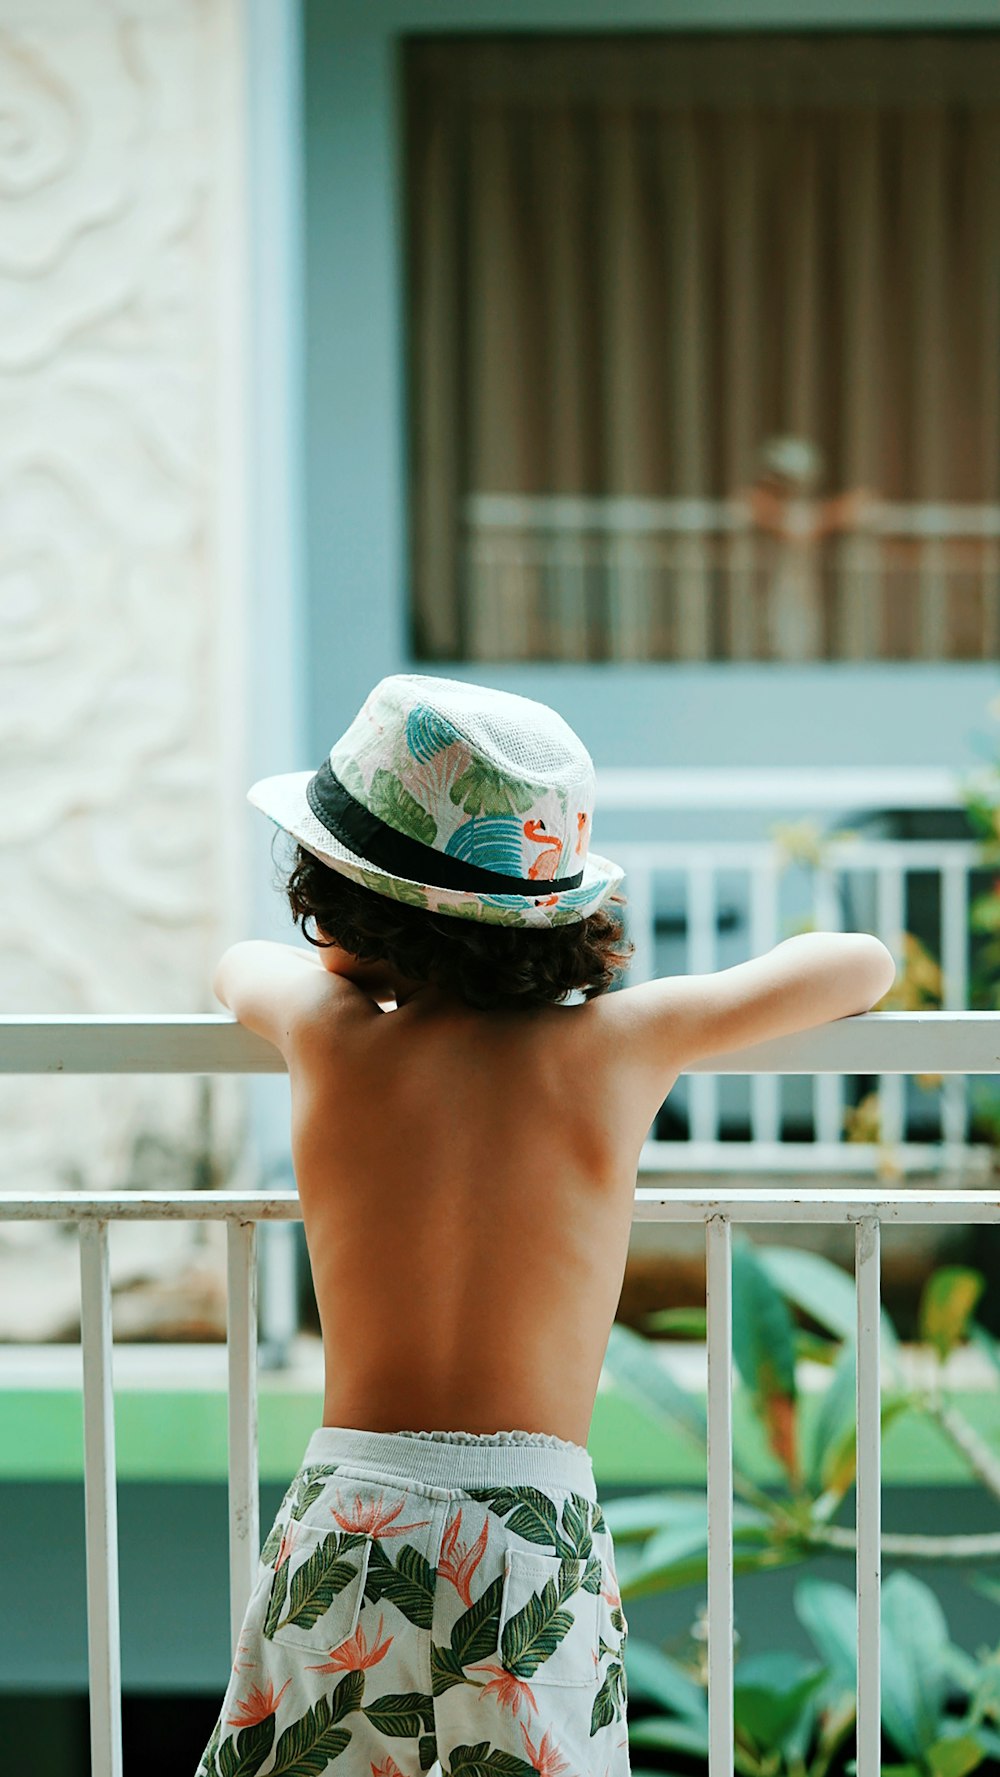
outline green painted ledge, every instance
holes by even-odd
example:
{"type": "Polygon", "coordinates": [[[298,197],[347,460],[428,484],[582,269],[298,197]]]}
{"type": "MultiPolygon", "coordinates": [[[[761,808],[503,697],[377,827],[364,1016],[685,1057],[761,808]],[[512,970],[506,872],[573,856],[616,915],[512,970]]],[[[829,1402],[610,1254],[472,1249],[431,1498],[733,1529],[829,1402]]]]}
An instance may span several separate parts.
{"type": "MultiPolygon", "coordinates": [[[[117,1476],[122,1481],[225,1481],[227,1474],[227,1404],[220,1390],[117,1389],[115,1396],[117,1476]]],[[[705,1482],[704,1452],[672,1433],[615,1390],[602,1390],[597,1397],[588,1446],[599,1485],[697,1485],[705,1482]]],[[[11,1389],[0,1392],[0,1481],[80,1480],[83,1469],[82,1402],[77,1389],[11,1389]]],[[[311,1432],[322,1420],[322,1394],[272,1385],[262,1375],[259,1392],[260,1472],[262,1481],[286,1483],[299,1466],[311,1432]]],[[[967,1470],[939,1429],[917,1414],[904,1413],[890,1425],[883,1442],[884,1480],[895,1485],[959,1484],[969,1479],[967,1470]]],[[[760,1484],[780,1478],[742,1397],[734,1402],[734,1438],[738,1462],[760,1484]]],[[[1000,1393],[967,1391],[955,1394],[956,1402],[993,1449],[1000,1449],[1000,1393]]],[[[803,1403],[807,1425],[821,1398],[813,1396],[803,1403]]]]}

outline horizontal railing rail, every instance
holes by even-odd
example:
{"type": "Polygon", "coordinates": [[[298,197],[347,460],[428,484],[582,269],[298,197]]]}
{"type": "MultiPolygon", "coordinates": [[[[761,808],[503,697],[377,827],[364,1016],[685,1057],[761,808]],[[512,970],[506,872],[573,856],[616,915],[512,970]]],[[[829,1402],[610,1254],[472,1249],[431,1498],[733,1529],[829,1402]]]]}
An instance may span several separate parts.
{"type": "MultiPolygon", "coordinates": [[[[880,1236],[882,1223],[983,1223],[1000,1222],[1000,1194],[986,1191],[753,1189],[636,1189],[635,1220],[704,1223],[706,1232],[708,1397],[708,1672],[710,1727],[709,1777],[732,1777],[733,1757],[732,1225],[746,1222],[854,1224],[857,1319],[857,1777],[879,1777],[881,1744],[879,1667],[881,1525],[880,1368],[880,1236]]],[[[230,1568],[230,1618],[233,1656],[259,1561],[257,1342],[257,1223],[302,1218],[298,1196],[219,1192],[126,1192],[0,1196],[0,1220],[75,1220],[80,1232],[86,1560],[92,1768],[95,1777],[122,1777],[121,1682],[109,1231],[113,1220],[185,1218],[223,1220],[227,1228],[230,1568]]],[[[131,1015],[117,1018],[6,1017],[0,1023],[0,1069],[9,1072],[272,1072],[284,1067],[278,1052],[225,1017],[162,1018],[131,1015]],[[192,1046],[182,1071],[180,1046],[190,1037],[192,1046]]],[[[735,1072],[1000,1072],[1000,1013],[870,1013],[699,1063],[699,1069],[735,1072]]]]}
{"type": "Polygon", "coordinates": [[[623,809],[717,809],[778,808],[802,811],[891,808],[916,810],[961,807],[955,771],[944,767],[778,767],[728,765],[720,767],[599,767],[596,772],[596,805],[599,812],[623,809]]]}
{"type": "MultiPolygon", "coordinates": [[[[62,1073],[230,1074],[287,1072],[280,1050],[230,1017],[213,1014],[172,1015],[124,1014],[120,1015],[0,1015],[0,1073],[28,1075],[62,1073]]],[[[795,1034],[693,1062],[684,1072],[704,1074],[927,1073],[1000,1072],[1000,1013],[956,1011],[862,1013],[795,1034]]]]}

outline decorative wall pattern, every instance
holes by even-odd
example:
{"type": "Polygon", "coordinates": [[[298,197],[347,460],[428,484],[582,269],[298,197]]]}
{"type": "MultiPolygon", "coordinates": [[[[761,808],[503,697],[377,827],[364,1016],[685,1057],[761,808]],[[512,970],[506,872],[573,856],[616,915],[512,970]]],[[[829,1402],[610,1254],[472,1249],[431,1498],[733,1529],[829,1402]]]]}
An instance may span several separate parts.
{"type": "MultiPolygon", "coordinates": [[[[228,187],[239,123],[221,88],[219,35],[230,13],[227,0],[8,0],[0,12],[0,796],[0,1003],[7,1012],[218,1011],[209,983],[214,957],[240,930],[241,908],[223,908],[224,884],[238,879],[222,837],[246,786],[225,781],[226,723],[238,719],[221,632],[226,477],[240,472],[225,454],[227,384],[220,368],[224,338],[238,328],[225,277],[234,242],[228,187]]],[[[29,1193],[55,1189],[170,1188],[197,1182],[208,1140],[227,1186],[242,1185],[243,1090],[238,1080],[80,1077],[0,1080],[0,1189],[29,1193]]],[[[60,1229],[25,1224],[0,1233],[0,1338],[38,1337],[77,1313],[76,1266],[53,1261],[70,1246],[60,1229]],[[24,1261],[30,1252],[47,1287],[29,1326],[24,1261]]],[[[183,1266],[212,1232],[154,1225],[112,1230],[112,1266],[117,1279],[183,1266]]]]}

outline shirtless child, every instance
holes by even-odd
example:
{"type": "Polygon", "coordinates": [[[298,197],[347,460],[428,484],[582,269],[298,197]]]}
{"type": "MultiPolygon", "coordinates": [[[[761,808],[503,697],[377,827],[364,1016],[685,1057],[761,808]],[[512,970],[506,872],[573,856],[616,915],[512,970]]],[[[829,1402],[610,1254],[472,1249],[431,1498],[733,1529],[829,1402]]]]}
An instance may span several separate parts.
{"type": "Polygon", "coordinates": [[[292,1153],[325,1348],[325,1410],[265,1543],[224,1702],[197,1777],[297,1777],[333,1769],[344,1777],[531,1777],[627,1777],[625,1638],[612,1543],[598,1504],[586,1445],[599,1375],[624,1276],[640,1147],[678,1074],[696,1060],[871,1009],[895,978],[892,954],[870,934],[804,933],[749,962],[709,975],[668,978],[610,992],[629,963],[620,917],[622,869],[589,849],[595,776],[587,749],[554,711],[527,699],[446,678],[398,674],[382,680],[320,768],[261,780],[248,798],[299,843],[284,891],[311,947],[241,941],[220,958],[212,987],[237,1018],[280,1048],[290,1072],[292,1153]]]}

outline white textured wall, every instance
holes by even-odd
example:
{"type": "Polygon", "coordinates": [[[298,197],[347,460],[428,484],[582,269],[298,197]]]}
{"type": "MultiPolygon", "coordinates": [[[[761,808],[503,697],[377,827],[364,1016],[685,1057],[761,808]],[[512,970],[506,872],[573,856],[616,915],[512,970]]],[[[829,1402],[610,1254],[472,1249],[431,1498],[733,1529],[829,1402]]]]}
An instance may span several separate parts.
{"type": "MultiPolygon", "coordinates": [[[[0,862],[0,1003],[6,1011],[218,1010],[208,980],[219,949],[246,930],[243,572],[243,207],[242,30],[235,0],[0,0],[0,862]]],[[[244,1086],[227,1080],[67,1078],[0,1081],[0,1189],[163,1187],[189,1182],[207,1126],[223,1163],[241,1146],[244,1086]]],[[[76,1307],[76,1242],[26,1226],[0,1242],[0,1337],[26,1337],[76,1307]],[[48,1258],[44,1291],[9,1293],[27,1249],[48,1258]]],[[[165,1228],[112,1230],[115,1275],[176,1264],[198,1236],[165,1228]]]]}

